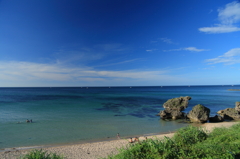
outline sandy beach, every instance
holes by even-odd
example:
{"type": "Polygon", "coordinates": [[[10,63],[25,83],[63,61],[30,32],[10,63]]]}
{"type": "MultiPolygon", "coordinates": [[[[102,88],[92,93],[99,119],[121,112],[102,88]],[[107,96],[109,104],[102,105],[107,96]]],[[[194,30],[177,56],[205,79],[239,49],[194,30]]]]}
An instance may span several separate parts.
{"type": "MultiPolygon", "coordinates": [[[[117,140],[107,141],[98,142],[79,144],[69,145],[55,146],[42,148],[43,150],[47,150],[49,152],[58,153],[56,154],[62,155],[68,159],[94,159],[99,158],[106,157],[111,154],[115,154],[119,152],[118,151],[117,149],[127,145],[128,143],[129,145],[128,139],[115,139],[117,140]]],[[[5,151],[1,152],[0,153],[0,158],[3,159],[16,159],[25,154],[33,149],[40,149],[40,147],[35,147],[33,148],[13,148],[5,149],[5,151]]],[[[200,126],[204,127],[206,131],[210,132],[216,127],[229,127],[233,125],[239,123],[237,122],[224,122],[220,123],[205,123],[200,126]]],[[[173,133],[170,133],[166,134],[159,134],[161,135],[148,136],[148,138],[163,138],[164,136],[171,137],[175,134],[173,133]]],[[[140,141],[146,139],[142,136],[140,136],[139,139],[140,141]]]]}

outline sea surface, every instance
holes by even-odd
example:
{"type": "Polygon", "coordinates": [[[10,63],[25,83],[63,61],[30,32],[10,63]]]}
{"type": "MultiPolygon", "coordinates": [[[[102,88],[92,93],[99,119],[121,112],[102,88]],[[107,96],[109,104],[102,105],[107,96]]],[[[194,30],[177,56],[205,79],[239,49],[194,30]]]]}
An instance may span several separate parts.
{"type": "Polygon", "coordinates": [[[59,144],[78,143],[99,140],[115,139],[118,132],[122,138],[129,137],[133,137],[139,135],[146,135],[164,133],[170,132],[188,125],[188,124],[178,121],[164,121],[159,119],[158,112],[163,109],[162,105],[169,99],[182,96],[190,96],[193,98],[189,101],[189,105],[185,112],[189,112],[196,104],[201,104],[211,109],[211,116],[214,116],[218,110],[224,109],[230,107],[235,107],[235,102],[240,100],[240,91],[230,91],[227,89],[240,89],[240,85],[236,86],[229,85],[227,86],[169,86],[147,87],[60,87],[28,88],[0,88],[0,149],[16,147],[29,147],[34,146],[59,144]],[[32,119],[34,123],[26,123],[27,119],[32,119]]]}

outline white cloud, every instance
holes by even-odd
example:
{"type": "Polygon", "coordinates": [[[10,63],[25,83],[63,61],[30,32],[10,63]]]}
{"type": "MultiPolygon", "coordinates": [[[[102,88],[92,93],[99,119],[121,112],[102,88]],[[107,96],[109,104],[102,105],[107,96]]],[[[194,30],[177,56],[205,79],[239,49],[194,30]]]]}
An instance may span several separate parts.
{"type": "Polygon", "coordinates": [[[226,33],[240,31],[240,28],[234,25],[240,21],[240,3],[236,2],[238,1],[233,1],[235,2],[229,3],[224,7],[226,8],[218,9],[219,15],[218,13],[218,18],[220,22],[220,24],[215,24],[216,26],[209,27],[205,27],[199,28],[199,31],[207,33],[226,33]]]}
{"type": "Polygon", "coordinates": [[[198,49],[195,47],[186,47],[188,48],[183,48],[183,50],[191,51],[198,52],[205,51],[209,51],[205,49],[198,49]]]}
{"type": "Polygon", "coordinates": [[[158,50],[159,49],[149,49],[145,51],[150,52],[158,50]]]}
{"type": "Polygon", "coordinates": [[[187,47],[185,48],[174,49],[166,50],[162,50],[165,52],[178,51],[182,51],[183,50],[187,51],[196,52],[208,51],[210,50],[204,49],[198,49],[195,47],[187,47]]]}
{"type": "Polygon", "coordinates": [[[227,4],[225,8],[224,9],[220,9],[218,10],[219,12],[219,20],[223,23],[221,24],[229,25],[233,25],[231,24],[236,23],[240,21],[240,3],[239,3],[236,1],[233,2],[228,4],[227,4]]]}
{"type": "Polygon", "coordinates": [[[208,33],[227,33],[231,32],[240,31],[240,28],[232,26],[228,26],[220,25],[216,27],[207,27],[199,28],[200,31],[208,33]]]}
{"type": "Polygon", "coordinates": [[[58,64],[45,64],[41,63],[21,62],[15,62],[17,61],[9,62],[0,62],[0,83],[4,81],[10,82],[20,85],[24,82],[29,84],[34,83],[40,83],[43,85],[50,82],[53,83],[72,83],[81,82],[79,83],[86,82],[99,82],[103,82],[107,83],[111,82],[113,83],[117,80],[124,80],[125,82],[129,80],[134,81],[159,81],[163,80],[168,81],[175,78],[168,75],[168,71],[164,70],[131,70],[117,71],[101,70],[97,70],[93,68],[85,67],[71,67],[58,64]]]}
{"type": "Polygon", "coordinates": [[[205,60],[205,62],[208,62],[210,64],[222,63],[230,65],[231,64],[233,64],[240,63],[240,48],[236,48],[232,49],[222,55],[215,58],[205,60]]]}

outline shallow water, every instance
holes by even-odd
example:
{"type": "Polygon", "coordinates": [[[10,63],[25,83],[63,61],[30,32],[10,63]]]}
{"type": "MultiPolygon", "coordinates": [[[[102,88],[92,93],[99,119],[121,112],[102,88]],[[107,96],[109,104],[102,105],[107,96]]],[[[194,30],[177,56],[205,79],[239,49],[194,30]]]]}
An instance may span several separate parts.
{"type": "Polygon", "coordinates": [[[189,86],[169,87],[163,87],[104,87],[98,87],[46,88],[0,88],[0,148],[41,145],[58,144],[89,141],[90,140],[115,138],[118,132],[122,137],[138,135],[143,135],[151,133],[161,133],[173,131],[188,124],[175,121],[166,121],[160,120],[156,114],[163,110],[162,106],[168,99],[183,96],[191,96],[192,98],[189,103],[189,107],[186,110],[186,112],[190,111],[193,106],[197,104],[202,104],[211,109],[211,116],[215,115],[217,111],[229,107],[234,107],[236,101],[239,101],[240,91],[228,91],[228,89],[239,89],[240,86],[189,86]],[[34,123],[25,123],[26,119],[32,119],[34,123]]]}

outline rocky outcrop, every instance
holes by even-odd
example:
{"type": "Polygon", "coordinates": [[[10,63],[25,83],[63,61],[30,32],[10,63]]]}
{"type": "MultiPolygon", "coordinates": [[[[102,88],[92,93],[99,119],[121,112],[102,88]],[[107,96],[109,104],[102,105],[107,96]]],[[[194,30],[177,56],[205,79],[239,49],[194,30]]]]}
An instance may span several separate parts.
{"type": "Polygon", "coordinates": [[[239,111],[240,113],[240,102],[236,102],[235,105],[235,110],[239,111]]]}
{"type": "Polygon", "coordinates": [[[213,117],[209,117],[209,122],[223,122],[224,120],[224,118],[220,116],[216,115],[213,117]]]}
{"type": "Polygon", "coordinates": [[[225,120],[223,119],[234,120],[240,120],[240,102],[236,102],[235,104],[235,108],[229,108],[216,112],[220,115],[216,115],[213,117],[209,117],[210,111],[210,109],[200,104],[197,105],[193,107],[191,111],[190,111],[187,116],[183,111],[188,107],[189,100],[191,100],[191,96],[185,96],[187,97],[183,97],[173,98],[168,100],[163,104],[164,110],[160,111],[157,115],[162,119],[174,119],[172,120],[181,119],[186,119],[187,121],[199,123],[203,123],[208,121],[209,119],[209,122],[221,122],[225,120]]]}
{"type": "Polygon", "coordinates": [[[162,118],[160,119],[174,119],[172,120],[184,118],[185,114],[182,111],[186,109],[188,106],[188,101],[191,100],[191,97],[187,96],[186,97],[182,97],[170,99],[166,102],[163,104],[163,108],[164,106],[165,110],[161,111],[160,112],[158,115],[162,118]]]}
{"type": "Polygon", "coordinates": [[[166,109],[176,109],[180,111],[182,111],[188,107],[188,101],[191,100],[191,97],[187,96],[186,97],[182,97],[170,99],[166,102],[163,104],[163,107],[166,109]]]}
{"type": "Polygon", "coordinates": [[[234,108],[226,108],[226,109],[218,111],[217,114],[221,115],[224,119],[236,120],[240,120],[240,116],[239,111],[238,111],[234,108]]]}
{"type": "Polygon", "coordinates": [[[180,119],[184,118],[184,113],[178,110],[170,109],[166,109],[162,111],[160,111],[159,116],[163,119],[174,119],[172,120],[180,119]]]}
{"type": "Polygon", "coordinates": [[[203,123],[208,121],[210,112],[210,109],[200,104],[199,104],[195,106],[194,106],[192,110],[191,110],[187,116],[190,120],[192,122],[203,123]]]}

